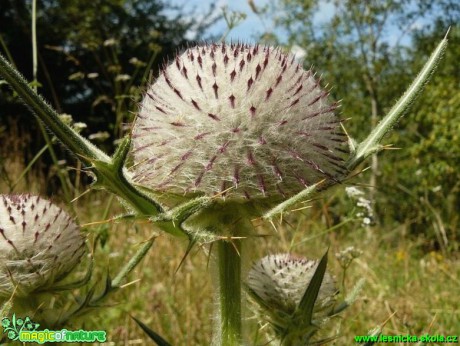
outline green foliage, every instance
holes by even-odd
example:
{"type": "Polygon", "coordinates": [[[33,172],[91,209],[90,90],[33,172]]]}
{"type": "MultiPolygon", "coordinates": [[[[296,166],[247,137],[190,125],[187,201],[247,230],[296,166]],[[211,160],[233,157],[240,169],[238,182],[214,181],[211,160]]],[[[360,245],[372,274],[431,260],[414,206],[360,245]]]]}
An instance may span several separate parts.
{"type": "MultiPolygon", "coordinates": [[[[206,24],[198,25],[191,16],[189,20],[183,17],[169,18],[164,12],[173,10],[161,1],[103,0],[90,0],[68,1],[46,0],[38,3],[37,23],[39,68],[38,79],[42,84],[40,91],[53,105],[58,111],[72,114],[76,121],[82,121],[88,124],[88,128],[95,132],[107,131],[113,139],[119,138],[123,131],[122,124],[131,120],[143,87],[149,78],[149,73],[155,74],[164,59],[171,56],[177,48],[187,43],[185,36],[188,30],[192,29],[199,34],[204,28],[206,24]]],[[[19,2],[12,0],[4,0],[0,14],[2,47],[12,58],[17,67],[25,74],[27,80],[31,80],[30,21],[30,2],[19,2]]],[[[24,113],[22,107],[2,97],[2,105],[1,117],[9,117],[24,113]]],[[[105,149],[111,149],[110,143],[105,149]]],[[[2,86],[2,91],[8,90],[2,86]]]]}
{"type": "MultiPolygon", "coordinates": [[[[83,125],[82,134],[98,144],[105,152],[112,152],[117,142],[128,130],[125,124],[132,120],[145,84],[158,72],[162,62],[173,55],[177,48],[188,43],[189,31],[199,36],[210,23],[196,22],[194,15],[185,15],[181,9],[175,9],[161,1],[139,0],[90,0],[69,1],[46,0],[37,2],[37,19],[38,81],[31,82],[59,113],[72,114],[73,121],[83,125]]],[[[19,150],[14,160],[25,168],[33,159],[39,159],[33,169],[39,169],[50,178],[48,183],[39,190],[49,194],[61,189],[72,191],[80,182],[80,178],[75,171],[68,172],[47,154],[35,156],[46,143],[36,122],[30,120],[31,116],[15,93],[3,82],[0,86],[0,119],[2,124],[18,127],[16,139],[11,136],[1,141],[6,144],[22,143],[26,150],[19,150]],[[64,184],[58,177],[66,176],[69,184],[64,184]],[[34,138],[32,147],[25,139],[29,137],[34,138]]],[[[23,73],[27,80],[32,80],[31,1],[4,0],[1,5],[0,18],[0,52],[4,53],[15,67],[23,73]]],[[[3,158],[0,158],[0,173],[11,189],[17,183],[9,166],[4,169],[3,158]]],[[[68,153],[57,148],[57,157],[73,163],[68,153]]],[[[81,183],[86,184],[91,181],[83,175],[81,183]]],[[[0,156],[10,154],[2,149],[0,156]]]]}
{"type": "MultiPolygon", "coordinates": [[[[388,217],[403,222],[408,219],[412,220],[412,231],[418,233],[426,233],[428,227],[432,245],[443,248],[458,249],[456,243],[460,235],[458,231],[460,206],[460,116],[458,112],[460,105],[460,96],[458,92],[460,81],[460,75],[457,62],[460,55],[460,38],[458,29],[454,29],[449,35],[450,47],[437,73],[427,87],[422,98],[417,102],[413,111],[403,122],[402,127],[407,129],[398,134],[398,141],[404,149],[398,155],[398,160],[392,160],[384,169],[384,175],[388,174],[388,186],[393,186],[398,189],[383,188],[386,195],[402,199],[409,199],[410,203],[400,205],[398,211],[388,213],[388,217]],[[394,178],[388,171],[398,169],[399,174],[394,178]]],[[[433,34],[419,35],[415,38],[413,51],[420,53],[412,68],[417,69],[425,52],[432,48],[432,43],[437,35],[433,34]]]]}

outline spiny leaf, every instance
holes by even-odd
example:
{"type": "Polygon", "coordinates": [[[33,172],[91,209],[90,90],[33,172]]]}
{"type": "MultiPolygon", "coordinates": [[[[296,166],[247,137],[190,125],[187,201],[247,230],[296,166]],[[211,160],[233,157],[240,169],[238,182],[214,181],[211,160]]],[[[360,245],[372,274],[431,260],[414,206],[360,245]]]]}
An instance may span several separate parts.
{"type": "Polygon", "coordinates": [[[188,256],[196,243],[196,240],[192,239],[190,239],[186,250],[183,257],[182,258],[176,270],[175,269],[175,273],[176,275],[179,269],[180,269],[183,264],[185,260],[188,256]]]}
{"type": "Polygon", "coordinates": [[[158,334],[145,325],[144,323],[132,316],[131,317],[140,327],[150,338],[152,340],[159,346],[170,346],[172,345],[165,340],[158,334]]]}
{"type": "Polygon", "coordinates": [[[425,85],[429,80],[431,76],[436,69],[440,61],[447,46],[447,32],[446,36],[439,44],[423,67],[419,74],[414,80],[407,90],[389,112],[382,120],[372,131],[366,139],[358,145],[357,149],[346,163],[346,165],[349,170],[353,170],[360,163],[372,154],[382,149],[378,145],[383,138],[394,126],[397,122],[408,110],[416,98],[422,91],[425,85]]]}
{"type": "Polygon", "coordinates": [[[326,270],[327,264],[327,260],[328,250],[319,262],[314,274],[302,298],[296,311],[296,314],[302,315],[304,320],[311,324],[314,306],[318,296],[323,280],[326,270]]]}

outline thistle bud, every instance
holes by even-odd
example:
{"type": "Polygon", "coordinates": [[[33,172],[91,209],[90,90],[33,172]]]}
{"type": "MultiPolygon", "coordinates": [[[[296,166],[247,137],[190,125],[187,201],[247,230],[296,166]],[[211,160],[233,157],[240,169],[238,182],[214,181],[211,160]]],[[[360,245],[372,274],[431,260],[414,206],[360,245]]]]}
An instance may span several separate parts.
{"type": "MultiPolygon", "coordinates": [[[[264,257],[253,266],[250,271],[248,277],[248,286],[270,307],[281,311],[286,314],[290,314],[294,313],[302,298],[314,274],[318,264],[318,261],[293,256],[289,254],[279,254],[264,257]]],[[[326,272],[316,301],[314,310],[318,312],[330,306],[334,301],[334,297],[337,292],[334,281],[330,274],[326,272]]]]}
{"type": "Polygon", "coordinates": [[[134,181],[140,185],[153,190],[181,194],[197,192],[209,196],[219,192],[228,191],[225,197],[240,200],[270,197],[279,199],[289,197],[324,178],[334,179],[346,173],[342,158],[346,152],[346,136],[340,129],[340,120],[333,114],[338,105],[327,101],[328,92],[321,88],[319,80],[311,70],[304,70],[292,55],[285,54],[278,48],[232,44],[213,44],[190,48],[173,60],[171,64],[165,67],[154,84],[148,87],[133,128],[133,165],[131,169],[134,181]]]}
{"type": "Polygon", "coordinates": [[[76,223],[59,207],[37,196],[25,195],[1,195],[0,200],[0,297],[10,297],[14,292],[15,296],[24,297],[37,290],[43,290],[51,287],[57,282],[65,277],[79,262],[85,251],[85,241],[76,223]]]}
{"type": "Polygon", "coordinates": [[[296,257],[289,254],[278,254],[264,257],[251,268],[247,281],[248,291],[259,307],[260,320],[271,325],[273,334],[271,338],[279,339],[282,345],[309,345],[314,335],[317,338],[320,327],[327,322],[334,309],[337,291],[334,280],[328,272],[324,272],[324,277],[315,279],[321,284],[315,301],[311,301],[312,315],[308,316],[307,312],[309,308],[305,306],[305,296],[318,266],[319,261],[296,257]]]}

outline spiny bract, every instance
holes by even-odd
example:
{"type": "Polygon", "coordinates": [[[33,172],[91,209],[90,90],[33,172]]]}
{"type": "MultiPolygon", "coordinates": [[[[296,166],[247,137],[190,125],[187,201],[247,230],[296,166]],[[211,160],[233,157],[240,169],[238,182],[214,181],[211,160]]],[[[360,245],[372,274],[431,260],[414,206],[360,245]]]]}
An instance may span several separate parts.
{"type": "Polygon", "coordinates": [[[333,179],[344,174],[343,156],[346,152],[346,135],[341,131],[340,120],[333,114],[338,104],[326,102],[328,92],[320,88],[320,82],[311,70],[305,71],[292,55],[285,54],[278,48],[232,44],[213,44],[190,48],[175,58],[171,64],[163,69],[155,83],[148,88],[135,122],[132,135],[134,164],[131,169],[134,181],[143,187],[174,193],[200,192],[209,195],[228,190],[225,196],[240,199],[271,197],[289,197],[324,178],[333,179]]]}
{"type": "Polygon", "coordinates": [[[37,196],[25,195],[1,195],[0,200],[0,297],[10,297],[13,293],[17,296],[26,296],[35,290],[48,287],[68,274],[80,260],[85,251],[85,241],[76,224],[61,208],[37,196]]]}

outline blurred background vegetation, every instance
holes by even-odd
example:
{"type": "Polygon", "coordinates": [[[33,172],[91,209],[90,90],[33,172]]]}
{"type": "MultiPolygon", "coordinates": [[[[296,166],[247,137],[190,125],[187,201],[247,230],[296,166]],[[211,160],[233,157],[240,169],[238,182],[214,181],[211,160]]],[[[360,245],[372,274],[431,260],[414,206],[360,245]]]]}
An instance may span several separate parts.
{"type": "MultiPolygon", "coordinates": [[[[60,113],[72,115],[75,126],[107,152],[112,152],[120,138],[128,133],[145,85],[155,77],[160,69],[175,53],[197,42],[229,38],[248,19],[260,24],[241,40],[284,46],[304,59],[306,68],[313,66],[330,90],[332,99],[341,101],[341,116],[350,135],[360,141],[391,107],[409,84],[450,26],[449,47],[436,73],[421,96],[385,143],[401,149],[387,152],[369,161],[369,169],[345,184],[359,187],[370,208],[365,207],[340,188],[311,203],[314,208],[287,215],[288,226],[282,226],[258,247],[254,254],[261,256],[269,252],[291,251],[309,257],[319,257],[327,245],[336,253],[351,245],[363,250],[363,255],[347,273],[346,283],[348,290],[359,277],[366,276],[369,282],[348,323],[344,322],[339,332],[347,336],[339,344],[351,344],[351,335],[364,334],[396,311],[389,327],[394,334],[429,332],[454,333],[460,329],[460,308],[454,296],[459,289],[460,139],[460,30],[460,2],[453,0],[428,1],[392,0],[373,1],[293,0],[236,1],[223,8],[210,2],[200,2],[143,0],[41,0],[37,2],[38,80],[32,81],[31,0],[0,0],[0,49],[60,113]]],[[[121,305],[103,310],[84,323],[109,329],[109,339],[119,344],[145,343],[143,334],[134,327],[127,312],[138,317],[175,344],[206,344],[210,334],[210,316],[212,309],[211,284],[206,273],[206,256],[200,252],[192,254],[178,274],[174,275],[186,245],[162,236],[147,259],[146,266],[133,277],[142,279],[115,299],[121,305]]],[[[0,185],[2,193],[29,191],[52,197],[74,211],[82,224],[107,219],[122,210],[115,200],[102,192],[93,192],[70,204],[71,200],[87,190],[92,179],[81,173],[79,163],[56,143],[54,157],[46,148],[46,142],[35,120],[14,93],[0,80],[0,185]]],[[[101,265],[118,266],[135,246],[151,233],[151,225],[106,224],[87,229],[101,265]]],[[[332,263],[331,267],[340,281],[341,265],[332,263]]],[[[269,225],[261,225],[262,233],[271,232],[269,225]]]]}

